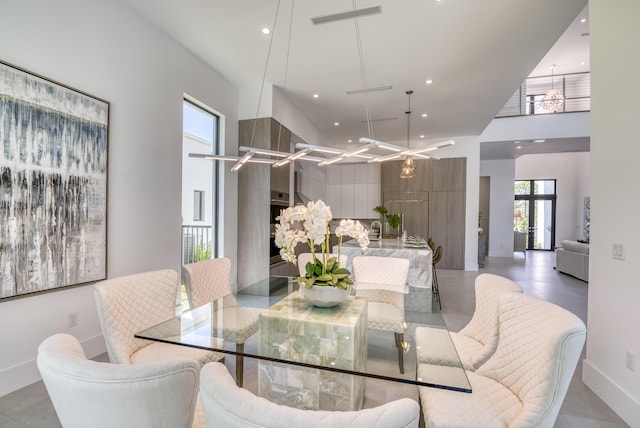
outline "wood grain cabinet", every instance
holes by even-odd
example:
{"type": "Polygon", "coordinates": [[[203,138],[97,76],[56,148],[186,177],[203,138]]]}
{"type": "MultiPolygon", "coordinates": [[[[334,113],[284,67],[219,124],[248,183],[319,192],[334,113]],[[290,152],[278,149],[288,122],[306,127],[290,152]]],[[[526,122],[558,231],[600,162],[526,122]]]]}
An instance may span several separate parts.
{"type": "Polygon", "coordinates": [[[416,160],[415,177],[408,179],[400,179],[401,161],[383,162],[382,167],[382,183],[381,187],[383,204],[390,212],[404,214],[406,230],[408,234],[418,235],[425,238],[432,237],[438,245],[443,245],[443,257],[437,267],[449,269],[464,269],[465,251],[466,172],[466,158],[448,158],[437,160],[416,160]]]}

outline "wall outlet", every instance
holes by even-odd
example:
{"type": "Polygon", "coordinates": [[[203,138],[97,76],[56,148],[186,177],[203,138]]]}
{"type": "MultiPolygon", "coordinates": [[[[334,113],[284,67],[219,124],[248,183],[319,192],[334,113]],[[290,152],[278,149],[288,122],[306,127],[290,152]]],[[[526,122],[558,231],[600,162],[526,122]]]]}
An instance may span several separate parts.
{"type": "Polygon", "coordinates": [[[625,260],[624,244],[620,243],[613,243],[612,246],[612,255],[613,259],[620,260],[625,260]]]}
{"type": "Polygon", "coordinates": [[[626,368],[633,372],[637,371],[636,370],[636,365],[637,355],[628,349],[626,352],[626,368]]]}
{"type": "Polygon", "coordinates": [[[79,315],[76,311],[76,313],[73,313],[69,314],[68,319],[68,327],[73,327],[78,325],[78,319],[79,315]]]}

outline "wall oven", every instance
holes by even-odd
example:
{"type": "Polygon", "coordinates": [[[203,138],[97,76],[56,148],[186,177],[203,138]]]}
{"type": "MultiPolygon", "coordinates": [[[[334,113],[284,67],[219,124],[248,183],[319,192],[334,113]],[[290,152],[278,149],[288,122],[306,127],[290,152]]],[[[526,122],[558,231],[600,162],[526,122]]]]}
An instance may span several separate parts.
{"type": "Polygon", "coordinates": [[[276,218],[280,215],[281,210],[289,206],[289,194],[284,192],[271,191],[270,208],[270,264],[274,264],[283,261],[279,253],[279,249],[275,243],[275,226],[277,222],[276,218]]]}

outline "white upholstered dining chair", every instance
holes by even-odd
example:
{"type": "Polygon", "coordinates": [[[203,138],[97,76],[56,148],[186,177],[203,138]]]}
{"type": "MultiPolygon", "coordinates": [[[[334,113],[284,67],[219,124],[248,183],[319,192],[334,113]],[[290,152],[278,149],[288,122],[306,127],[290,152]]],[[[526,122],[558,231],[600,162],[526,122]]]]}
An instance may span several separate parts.
{"type": "Polygon", "coordinates": [[[380,331],[385,331],[394,333],[397,350],[400,373],[404,373],[404,359],[403,354],[405,349],[404,334],[407,328],[407,324],[405,320],[404,297],[409,268],[409,260],[401,258],[366,256],[353,257],[352,263],[355,282],[356,295],[368,298],[368,328],[380,331]]]}
{"type": "Polygon", "coordinates": [[[258,331],[260,309],[239,306],[231,291],[231,270],[232,264],[229,258],[224,257],[192,263],[183,266],[182,271],[190,307],[194,308],[224,298],[222,308],[216,308],[222,312],[222,333],[223,339],[236,344],[236,380],[239,386],[243,385],[243,361],[244,344],[247,339],[258,331]]]}
{"type": "MultiPolygon", "coordinates": [[[[313,253],[302,253],[298,255],[297,262],[300,276],[306,276],[306,264],[309,262],[313,262],[313,253]]],[[[348,256],[342,253],[339,258],[340,267],[346,268],[348,261],[348,256]]],[[[338,255],[332,253],[328,254],[329,258],[334,257],[338,257],[338,255]]],[[[316,257],[321,258],[321,254],[316,254],[316,257]]]]}
{"type": "Polygon", "coordinates": [[[96,283],[94,290],[94,296],[100,323],[110,362],[120,364],[136,364],[163,361],[183,357],[195,359],[201,366],[209,362],[223,360],[223,354],[204,350],[135,338],[134,334],[172,318],[176,315],[176,300],[179,286],[177,273],[173,270],[159,270],[110,279],[96,283]]]}
{"type": "Polygon", "coordinates": [[[276,404],[271,402],[235,385],[225,366],[219,363],[209,363],[202,368],[200,376],[200,396],[208,427],[242,428],[248,427],[283,428],[295,427],[316,428],[400,428],[418,427],[419,419],[419,405],[407,397],[373,408],[356,411],[337,411],[303,410],[276,404]]]}
{"type": "MultiPolygon", "coordinates": [[[[465,371],[472,390],[471,394],[420,386],[419,391],[426,427],[509,427],[514,428],[543,427],[552,428],[559,412],[584,344],[586,335],[585,325],[577,316],[558,306],[540,299],[518,293],[504,293],[499,298],[498,310],[499,316],[499,332],[498,345],[494,354],[474,372],[465,371]]],[[[453,368],[439,367],[442,372],[453,368]]],[[[420,364],[418,371],[418,376],[424,365],[420,364]]]]}
{"type": "Polygon", "coordinates": [[[192,427],[198,392],[199,366],[193,359],[177,358],[161,362],[131,365],[104,363],[86,359],[83,349],[75,337],[65,334],[56,334],[44,340],[38,348],[37,364],[61,425],[66,428],[100,428],[123,427],[150,428],[183,428],[192,427]]]}
{"type": "Polygon", "coordinates": [[[493,353],[497,347],[499,326],[498,321],[498,303],[500,295],[511,292],[522,293],[522,286],[504,277],[488,273],[484,273],[477,276],[475,282],[475,310],[472,318],[466,326],[458,332],[449,332],[445,329],[440,329],[432,327],[416,327],[415,336],[418,362],[440,364],[456,366],[461,362],[464,369],[474,371],[484,363],[493,353]],[[446,343],[438,346],[441,341],[449,342],[448,335],[452,341],[459,358],[452,358],[446,343]]]}

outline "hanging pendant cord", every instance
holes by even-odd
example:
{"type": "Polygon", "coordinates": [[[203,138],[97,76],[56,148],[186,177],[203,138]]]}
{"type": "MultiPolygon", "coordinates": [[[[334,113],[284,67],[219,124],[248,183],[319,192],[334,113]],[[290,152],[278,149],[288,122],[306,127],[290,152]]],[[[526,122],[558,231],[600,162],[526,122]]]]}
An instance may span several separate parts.
{"type": "MultiPolygon", "coordinates": [[[[291,43],[292,28],[292,24],[294,12],[295,0],[292,0],[291,14],[290,17],[288,39],[287,48],[285,62],[285,70],[283,84],[283,89],[286,88],[287,81],[289,60],[291,43]]],[[[281,131],[282,131],[283,113],[284,107],[283,103],[280,103],[280,116],[278,137],[277,144],[277,150],[280,151],[281,131]]]]}
{"type": "Polygon", "coordinates": [[[253,126],[249,147],[253,147],[253,143],[255,135],[256,128],[263,92],[271,51],[273,42],[276,32],[276,28],[278,13],[280,5],[280,0],[278,0],[272,28],[271,38],[270,38],[266,61],[265,60],[265,64],[259,96],[255,120],[253,126]]]}
{"type": "Polygon", "coordinates": [[[406,111],[407,117],[407,149],[411,148],[410,147],[410,121],[411,109],[411,105],[410,98],[411,100],[411,95],[414,91],[410,90],[406,92],[408,96],[408,110],[406,111]]]}
{"type": "MultiPolygon", "coordinates": [[[[362,88],[366,90],[367,86],[366,75],[364,65],[364,57],[363,55],[361,39],[359,27],[358,18],[354,19],[358,50],[360,66],[362,84],[362,88]]],[[[369,93],[365,94],[366,99],[365,104],[366,117],[367,121],[368,135],[370,139],[374,139],[373,124],[372,126],[371,113],[369,103],[369,93]]],[[[356,0],[352,1],[354,11],[357,9],[356,0]]]]}

